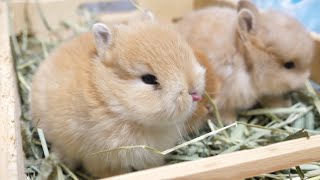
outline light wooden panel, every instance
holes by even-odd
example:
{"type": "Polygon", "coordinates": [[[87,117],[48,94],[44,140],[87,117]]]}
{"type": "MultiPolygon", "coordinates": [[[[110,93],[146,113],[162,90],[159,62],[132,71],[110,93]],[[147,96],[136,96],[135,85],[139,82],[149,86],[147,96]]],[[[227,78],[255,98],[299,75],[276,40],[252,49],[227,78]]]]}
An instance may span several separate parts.
{"type": "Polygon", "coordinates": [[[244,150],[228,154],[220,155],[199,160],[171,165],[161,167],[148,170],[141,171],[120,176],[112,177],[104,180],[113,180],[137,179],[141,180],[158,179],[209,179],[230,180],[246,178],[265,173],[267,173],[292,167],[305,163],[320,160],[320,135],[311,137],[310,139],[303,138],[284,142],[250,150],[244,150]]]}
{"type": "Polygon", "coordinates": [[[152,11],[159,18],[163,21],[170,21],[173,19],[179,18],[193,9],[193,4],[195,0],[182,0],[184,1],[178,0],[137,0],[140,5],[144,8],[152,11]]]}
{"type": "MultiPolygon", "coordinates": [[[[40,12],[42,12],[42,17],[44,17],[52,30],[57,30],[61,23],[63,21],[75,24],[78,24],[83,21],[86,17],[79,15],[78,7],[83,3],[90,3],[103,2],[118,1],[116,0],[11,0],[10,3],[10,10],[13,15],[14,23],[14,31],[17,33],[21,33],[24,29],[28,29],[30,33],[31,32],[42,38],[47,38],[50,34],[41,17],[40,12]],[[41,11],[38,11],[40,7],[41,11]]],[[[124,12],[111,14],[100,15],[98,19],[102,21],[107,23],[118,22],[122,22],[126,20],[137,13],[137,11],[132,11],[128,12],[124,12]]]]}
{"type": "MultiPolygon", "coordinates": [[[[21,33],[23,29],[29,28],[29,31],[35,33],[37,36],[46,37],[49,33],[41,18],[38,7],[41,8],[43,15],[47,20],[51,28],[56,30],[62,20],[74,23],[80,23],[84,18],[77,13],[78,6],[84,3],[104,2],[115,1],[120,1],[118,0],[43,0],[12,0],[10,4],[10,10],[12,11],[14,19],[14,31],[17,33],[21,33]],[[30,27],[28,26],[26,19],[28,19],[30,27]]],[[[237,0],[162,0],[131,0],[136,2],[143,9],[151,10],[161,21],[170,21],[173,19],[177,19],[189,12],[195,7],[201,6],[202,7],[222,1],[225,1],[232,4],[236,4],[237,0]]],[[[138,14],[139,10],[134,10],[136,11],[113,13],[115,14],[102,14],[98,16],[99,20],[106,23],[115,23],[124,22],[129,19],[129,18],[138,14]]]]}
{"type": "Polygon", "coordinates": [[[318,34],[312,33],[312,36],[315,41],[315,53],[313,59],[311,75],[311,79],[318,83],[319,85],[320,83],[320,35],[318,34]]]}
{"type": "Polygon", "coordinates": [[[6,4],[4,2],[0,2],[0,70],[0,179],[6,180],[17,179],[24,179],[24,169],[22,148],[19,122],[20,114],[20,104],[17,89],[16,79],[13,66],[13,61],[11,55],[9,40],[8,21],[8,16],[6,4]]]}

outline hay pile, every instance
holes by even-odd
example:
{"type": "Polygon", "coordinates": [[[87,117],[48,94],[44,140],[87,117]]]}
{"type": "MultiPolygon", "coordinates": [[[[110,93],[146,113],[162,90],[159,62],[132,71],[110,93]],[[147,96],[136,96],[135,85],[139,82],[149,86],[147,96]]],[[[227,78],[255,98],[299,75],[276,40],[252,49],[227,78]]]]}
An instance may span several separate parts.
{"type": "MultiPolygon", "coordinates": [[[[168,164],[194,160],[216,155],[232,152],[245,149],[250,149],[268,145],[274,143],[284,141],[289,135],[304,129],[309,135],[320,134],[320,118],[319,114],[320,106],[320,102],[311,85],[307,83],[307,88],[303,91],[292,93],[290,96],[294,102],[293,106],[288,108],[268,109],[256,109],[247,111],[242,113],[237,127],[232,127],[217,134],[197,141],[193,140],[193,143],[177,149],[167,155],[167,160],[168,164]]],[[[66,22],[61,22],[61,29],[55,30],[48,27],[54,38],[49,41],[37,38],[29,33],[27,29],[21,34],[17,35],[12,33],[11,35],[13,55],[16,63],[16,67],[19,84],[19,88],[22,101],[22,115],[21,119],[23,142],[23,148],[26,155],[26,161],[25,168],[28,179],[90,179],[90,177],[80,171],[73,172],[49,152],[42,132],[35,129],[31,126],[31,120],[29,104],[29,97],[31,78],[40,63],[47,57],[51,50],[67,39],[89,29],[95,20],[93,16],[89,16],[88,20],[82,24],[74,24],[66,22]],[[58,34],[61,32],[65,34],[58,34]]],[[[315,162],[298,167],[268,174],[264,174],[250,179],[299,179],[303,176],[308,177],[314,177],[314,179],[320,179],[320,162],[315,162]]],[[[182,141],[186,142],[200,136],[222,128],[219,122],[208,120],[208,124],[204,129],[197,133],[191,135],[182,141]]],[[[304,136],[307,134],[299,132],[298,136],[304,136]]],[[[44,17],[43,22],[49,24],[44,17]]]]}

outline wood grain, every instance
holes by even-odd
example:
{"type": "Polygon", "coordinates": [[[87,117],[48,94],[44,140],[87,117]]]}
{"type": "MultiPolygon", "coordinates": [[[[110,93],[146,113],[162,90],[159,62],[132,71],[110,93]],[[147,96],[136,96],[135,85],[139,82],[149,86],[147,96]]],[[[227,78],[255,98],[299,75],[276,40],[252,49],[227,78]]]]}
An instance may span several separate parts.
{"type": "Polygon", "coordinates": [[[13,66],[13,61],[11,55],[9,40],[8,25],[8,18],[7,7],[5,2],[0,2],[0,70],[0,179],[6,180],[17,179],[24,179],[24,171],[23,156],[21,142],[20,128],[19,124],[20,112],[20,107],[19,96],[18,96],[16,79],[13,66]]]}
{"type": "Polygon", "coordinates": [[[132,173],[125,175],[108,178],[108,180],[136,179],[142,180],[153,179],[209,179],[230,180],[248,178],[257,175],[276,171],[296,166],[301,164],[320,160],[320,135],[311,137],[310,139],[303,138],[284,142],[250,150],[245,150],[227,154],[220,155],[199,160],[171,165],[161,167],[132,173]]]}

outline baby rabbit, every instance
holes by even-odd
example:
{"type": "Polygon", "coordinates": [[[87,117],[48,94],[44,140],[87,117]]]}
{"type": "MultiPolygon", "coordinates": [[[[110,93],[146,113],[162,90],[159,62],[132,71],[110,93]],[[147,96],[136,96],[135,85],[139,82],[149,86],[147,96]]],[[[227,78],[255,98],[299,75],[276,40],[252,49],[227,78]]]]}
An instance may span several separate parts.
{"type": "MultiPolygon", "coordinates": [[[[191,46],[201,51],[209,58],[211,63],[222,80],[222,86],[219,94],[216,99],[217,104],[223,119],[229,123],[235,120],[237,111],[249,108],[255,104],[259,99],[268,99],[268,104],[272,104],[272,99],[303,86],[310,74],[309,70],[313,52],[313,41],[306,30],[301,26],[297,20],[285,14],[270,10],[261,13],[251,2],[244,0],[239,0],[237,9],[225,7],[212,7],[192,12],[177,23],[177,28],[187,40],[191,46]]],[[[282,104],[277,99],[274,104],[282,104]]]]}
{"type": "Polygon", "coordinates": [[[95,177],[105,177],[129,172],[133,169],[139,170],[161,165],[164,160],[164,156],[142,149],[118,150],[109,152],[94,154],[101,151],[113,149],[121,146],[142,145],[150,146],[160,150],[164,150],[173,147],[181,137],[180,130],[192,115],[204,91],[205,81],[205,69],[197,61],[192,50],[184,39],[175,31],[166,25],[155,22],[145,21],[143,22],[132,22],[127,25],[117,25],[110,27],[100,23],[94,25],[91,32],[81,35],[62,45],[43,62],[34,77],[32,87],[32,110],[34,123],[39,120],[39,127],[43,129],[48,140],[52,145],[52,150],[66,163],[72,168],[82,167],[95,177]]]}

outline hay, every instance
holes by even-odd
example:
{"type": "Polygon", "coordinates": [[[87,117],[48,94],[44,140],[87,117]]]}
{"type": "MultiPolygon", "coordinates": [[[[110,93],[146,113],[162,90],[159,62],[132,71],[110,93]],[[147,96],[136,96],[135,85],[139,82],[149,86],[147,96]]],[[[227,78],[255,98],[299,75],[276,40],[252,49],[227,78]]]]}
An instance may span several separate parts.
{"type": "MultiPolygon", "coordinates": [[[[320,105],[319,98],[308,81],[305,90],[293,93],[291,97],[295,104],[289,108],[266,109],[256,109],[242,112],[239,121],[238,126],[224,130],[223,133],[212,133],[222,128],[222,119],[217,115],[218,122],[208,120],[208,125],[197,134],[192,134],[187,138],[193,143],[186,143],[182,146],[166,151],[168,164],[194,160],[245,149],[250,149],[264,146],[291,138],[306,136],[306,132],[311,135],[320,134],[320,123],[319,119],[320,105]],[[297,132],[300,132],[292,136],[288,136],[297,132]],[[201,135],[210,133],[210,136],[205,135],[201,135]],[[298,131],[305,128],[305,131],[298,131]],[[199,136],[204,138],[196,139],[199,136]]],[[[20,93],[22,101],[22,114],[21,118],[23,143],[23,147],[26,157],[25,169],[28,179],[85,179],[93,179],[81,171],[73,172],[52,154],[50,154],[50,145],[46,144],[44,135],[42,131],[34,129],[31,125],[30,109],[29,104],[29,97],[31,78],[40,63],[47,57],[51,50],[65,40],[82,32],[88,29],[95,21],[94,16],[88,15],[87,21],[82,24],[73,24],[69,22],[62,22],[60,29],[64,31],[52,29],[41,12],[40,14],[42,19],[48,30],[56,38],[50,41],[43,40],[29,34],[27,28],[19,35],[14,34],[11,29],[11,39],[13,54],[15,61],[20,93]],[[65,34],[58,34],[61,32],[65,34]]],[[[249,179],[298,179],[304,176],[313,179],[320,179],[320,162],[314,162],[298,167],[272,173],[260,175],[249,179]]],[[[158,153],[154,148],[143,145],[135,147],[148,149],[158,153]]],[[[9,26],[13,29],[12,19],[9,26]]],[[[133,147],[121,147],[128,150],[133,147]]],[[[213,109],[217,109],[213,102],[213,109]]],[[[37,10],[41,11],[40,6],[37,10]]]]}

